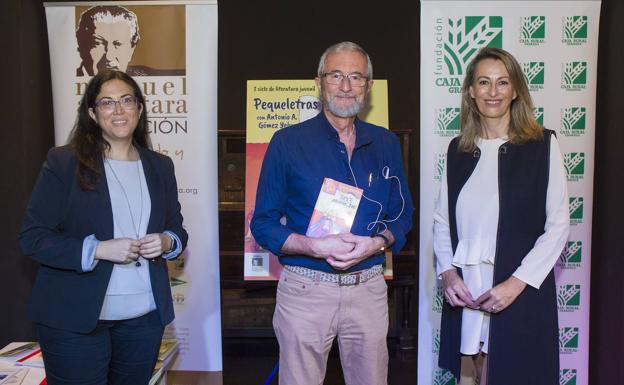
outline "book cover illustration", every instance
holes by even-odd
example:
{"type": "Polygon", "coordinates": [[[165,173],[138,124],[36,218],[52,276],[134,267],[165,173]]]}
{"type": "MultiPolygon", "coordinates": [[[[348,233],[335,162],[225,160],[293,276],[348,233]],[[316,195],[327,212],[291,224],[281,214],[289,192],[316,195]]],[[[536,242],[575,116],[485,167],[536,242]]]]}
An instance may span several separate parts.
{"type": "Polygon", "coordinates": [[[318,196],[315,207],[305,236],[316,238],[332,234],[348,233],[351,229],[362,195],[363,191],[362,189],[339,182],[329,178],[325,178],[318,196]]]}

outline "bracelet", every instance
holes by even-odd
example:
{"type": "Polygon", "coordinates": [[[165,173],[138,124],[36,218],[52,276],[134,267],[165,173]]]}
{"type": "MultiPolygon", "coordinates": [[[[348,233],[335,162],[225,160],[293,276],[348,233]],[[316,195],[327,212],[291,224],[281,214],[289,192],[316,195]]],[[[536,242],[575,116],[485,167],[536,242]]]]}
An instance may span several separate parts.
{"type": "Polygon", "coordinates": [[[384,235],[380,233],[375,233],[371,235],[371,238],[378,237],[382,238],[384,241],[384,245],[381,250],[383,251],[384,250],[389,247],[390,247],[390,242],[388,238],[384,235]]]}
{"type": "Polygon", "coordinates": [[[176,247],[176,240],[174,238],[167,234],[167,235],[171,240],[171,244],[170,249],[163,252],[165,254],[172,252],[176,247]]]}

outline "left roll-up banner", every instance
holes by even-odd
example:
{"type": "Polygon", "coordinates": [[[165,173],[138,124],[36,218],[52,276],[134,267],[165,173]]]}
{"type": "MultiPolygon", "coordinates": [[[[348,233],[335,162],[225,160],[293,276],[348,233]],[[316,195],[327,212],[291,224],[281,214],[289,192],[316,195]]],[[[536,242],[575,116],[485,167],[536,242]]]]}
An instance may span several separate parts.
{"type": "Polygon", "coordinates": [[[57,145],[65,144],[73,127],[79,102],[91,77],[102,69],[111,68],[125,71],[138,82],[146,98],[148,125],[153,149],[170,157],[175,164],[179,198],[189,239],[187,250],[177,260],[169,262],[170,281],[175,309],[175,321],[166,328],[165,336],[178,339],[179,353],[172,369],[177,371],[222,372],[219,261],[217,166],[217,52],[218,13],[216,1],[154,1],[45,3],[51,67],[55,137],[57,145]]]}

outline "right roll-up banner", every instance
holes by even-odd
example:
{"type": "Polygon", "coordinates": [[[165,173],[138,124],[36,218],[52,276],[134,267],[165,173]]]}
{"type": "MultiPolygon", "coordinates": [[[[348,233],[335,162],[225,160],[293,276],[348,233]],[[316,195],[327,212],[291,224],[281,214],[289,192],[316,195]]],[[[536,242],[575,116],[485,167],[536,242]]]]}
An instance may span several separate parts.
{"type": "MultiPolygon", "coordinates": [[[[451,373],[438,367],[441,310],[443,302],[441,284],[436,275],[433,247],[433,214],[450,140],[459,134],[460,122],[461,87],[467,65],[482,46],[502,48],[512,53],[520,62],[535,105],[534,114],[539,123],[556,132],[564,159],[568,183],[570,223],[570,234],[566,246],[555,267],[559,321],[560,385],[588,385],[590,265],[595,127],[597,61],[600,1],[435,1],[421,0],[420,167],[419,326],[418,385],[453,385],[457,382],[451,373]]],[[[474,384],[474,379],[462,377],[461,383],[474,384]]]]}

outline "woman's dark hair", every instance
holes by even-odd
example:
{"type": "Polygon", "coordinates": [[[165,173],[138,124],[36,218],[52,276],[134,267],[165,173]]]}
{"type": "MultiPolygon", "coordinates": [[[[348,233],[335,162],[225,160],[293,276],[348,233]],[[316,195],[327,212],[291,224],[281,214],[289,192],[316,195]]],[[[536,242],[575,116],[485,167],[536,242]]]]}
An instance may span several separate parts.
{"type": "Polygon", "coordinates": [[[134,95],[142,107],[137,126],[133,133],[133,144],[152,149],[147,128],[147,118],[145,100],[140,88],[133,78],[121,71],[113,70],[102,70],[91,79],[88,84],[79,105],[77,118],[69,139],[69,144],[78,159],[77,180],[82,190],[93,190],[100,178],[102,173],[99,162],[105,151],[110,148],[110,144],[104,139],[101,127],[90,117],[89,110],[95,108],[96,99],[99,94],[104,83],[114,79],[122,81],[131,87],[134,95]]]}

